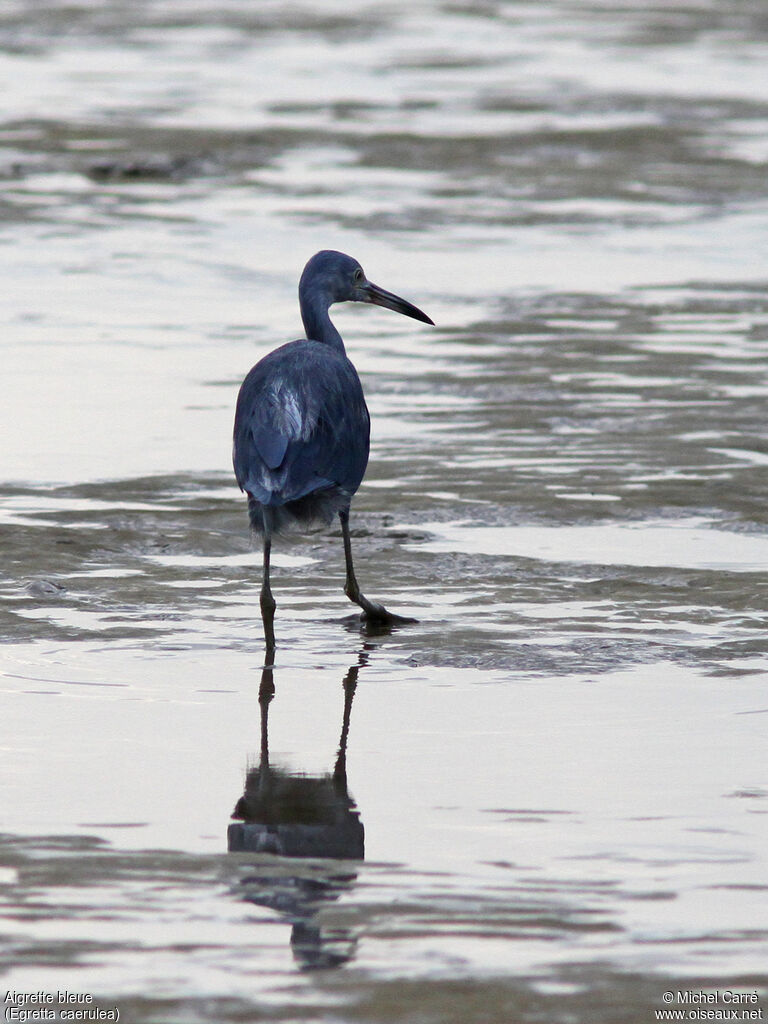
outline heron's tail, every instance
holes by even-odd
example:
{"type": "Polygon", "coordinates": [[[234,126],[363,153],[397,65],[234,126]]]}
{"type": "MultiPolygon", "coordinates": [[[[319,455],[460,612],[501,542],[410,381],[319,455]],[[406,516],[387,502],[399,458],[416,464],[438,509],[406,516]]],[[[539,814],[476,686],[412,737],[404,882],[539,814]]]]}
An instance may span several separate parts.
{"type": "MultiPolygon", "coordinates": [[[[349,505],[351,496],[335,486],[320,491],[316,491],[284,504],[267,506],[272,517],[272,533],[293,529],[306,529],[314,523],[329,525],[338,512],[349,505]]],[[[249,494],[248,499],[249,516],[252,529],[258,534],[263,534],[264,528],[263,504],[249,494]]]]}

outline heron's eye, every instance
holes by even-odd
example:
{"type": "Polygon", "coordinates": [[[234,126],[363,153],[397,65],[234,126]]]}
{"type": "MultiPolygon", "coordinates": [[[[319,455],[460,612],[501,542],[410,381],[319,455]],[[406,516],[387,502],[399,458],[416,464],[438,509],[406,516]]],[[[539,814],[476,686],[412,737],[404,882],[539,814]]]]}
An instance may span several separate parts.
{"type": "Polygon", "coordinates": [[[364,275],[362,268],[358,267],[355,271],[353,277],[355,283],[359,283],[363,281],[364,275]]]}

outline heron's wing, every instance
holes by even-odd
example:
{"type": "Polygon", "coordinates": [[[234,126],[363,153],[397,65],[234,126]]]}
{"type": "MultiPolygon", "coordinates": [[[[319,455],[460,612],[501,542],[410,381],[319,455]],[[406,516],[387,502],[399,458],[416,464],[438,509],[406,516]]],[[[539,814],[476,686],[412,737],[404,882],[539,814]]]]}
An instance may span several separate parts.
{"type": "Polygon", "coordinates": [[[259,393],[249,405],[250,440],[258,456],[269,470],[277,470],[282,463],[290,443],[300,439],[308,430],[307,414],[299,390],[283,377],[277,377],[265,381],[259,393]]]}
{"type": "Polygon", "coordinates": [[[238,398],[234,438],[234,464],[238,484],[264,504],[279,504],[297,500],[314,491],[336,486],[352,494],[358,487],[366,467],[368,452],[369,420],[360,383],[355,370],[346,358],[323,344],[312,342],[294,342],[276,350],[256,365],[245,379],[238,398]]]}

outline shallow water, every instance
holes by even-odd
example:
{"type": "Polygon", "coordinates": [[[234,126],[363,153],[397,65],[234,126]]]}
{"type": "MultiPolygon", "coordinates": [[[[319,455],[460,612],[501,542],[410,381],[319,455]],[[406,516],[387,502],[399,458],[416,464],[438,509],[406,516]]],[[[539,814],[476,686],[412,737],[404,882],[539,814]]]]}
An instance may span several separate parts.
{"type": "Polygon", "coordinates": [[[757,993],[746,1009],[766,1009],[768,846],[766,567],[768,340],[768,25],[762,4],[506,3],[310,4],[201,2],[45,4],[14,0],[0,10],[0,233],[3,400],[0,404],[0,601],[3,812],[0,845],[0,940],[6,992],[79,992],[130,1021],[645,1021],[689,991],[757,993]],[[278,650],[273,677],[264,676],[258,597],[259,560],[229,467],[232,410],[241,377],[265,350],[300,332],[295,285],[305,258],[323,246],[353,252],[376,282],[413,300],[437,321],[435,330],[367,307],[337,307],[336,320],[363,378],[374,423],[371,466],[353,507],[353,540],[362,587],[420,622],[387,634],[362,630],[343,595],[340,531],[290,538],[274,552],[278,650]],[[231,820],[249,784],[251,822],[231,820]],[[229,851],[246,835],[262,852],[229,851]]]}

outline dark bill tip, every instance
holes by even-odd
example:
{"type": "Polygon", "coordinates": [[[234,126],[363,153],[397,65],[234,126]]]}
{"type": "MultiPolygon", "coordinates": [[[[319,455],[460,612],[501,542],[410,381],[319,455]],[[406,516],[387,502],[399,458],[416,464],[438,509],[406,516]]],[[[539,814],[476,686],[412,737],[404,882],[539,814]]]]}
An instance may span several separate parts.
{"type": "Polygon", "coordinates": [[[387,308],[427,324],[434,325],[434,321],[420,309],[408,301],[369,282],[364,285],[365,301],[387,308]]]}

